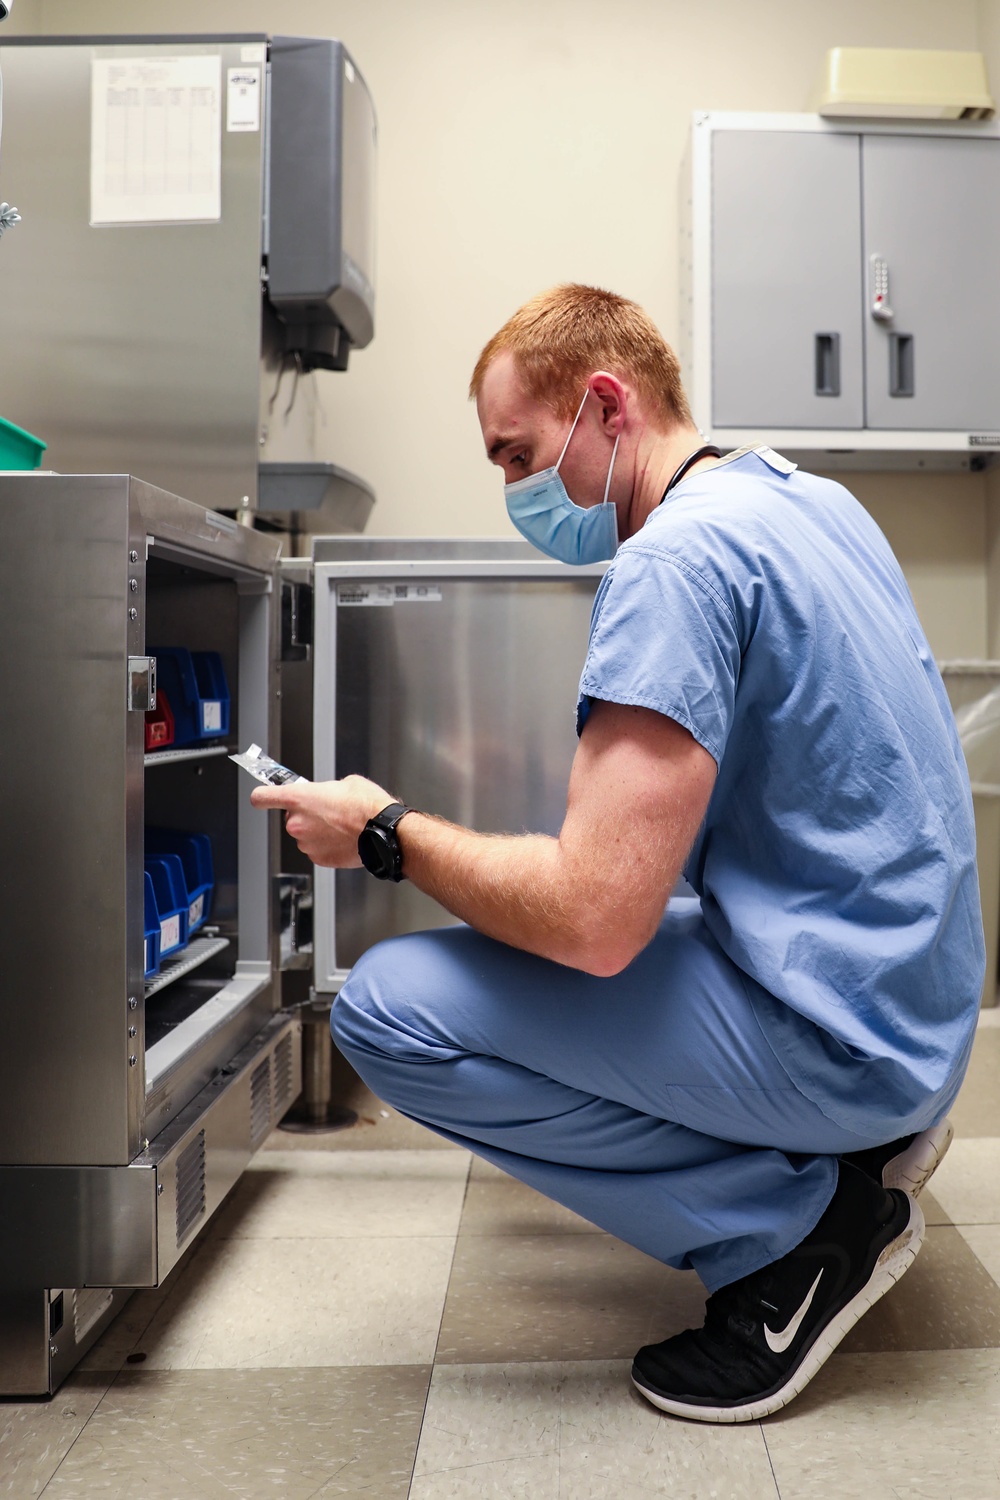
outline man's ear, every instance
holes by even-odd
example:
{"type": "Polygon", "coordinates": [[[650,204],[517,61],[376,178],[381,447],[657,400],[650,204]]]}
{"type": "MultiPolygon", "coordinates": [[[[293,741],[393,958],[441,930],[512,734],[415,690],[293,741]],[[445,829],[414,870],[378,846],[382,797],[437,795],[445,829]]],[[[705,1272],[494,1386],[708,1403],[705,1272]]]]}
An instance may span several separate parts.
{"type": "Polygon", "coordinates": [[[598,371],[591,375],[588,385],[591,392],[601,405],[601,421],[607,436],[614,438],[618,436],[623,427],[628,405],[628,391],[620,379],[609,372],[598,371]]]}

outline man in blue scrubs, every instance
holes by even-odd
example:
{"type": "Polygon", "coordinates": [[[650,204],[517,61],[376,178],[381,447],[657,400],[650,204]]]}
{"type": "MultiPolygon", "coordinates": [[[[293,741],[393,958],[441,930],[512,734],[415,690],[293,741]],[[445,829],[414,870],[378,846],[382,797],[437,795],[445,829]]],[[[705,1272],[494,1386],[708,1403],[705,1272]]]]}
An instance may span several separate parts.
{"type": "Polygon", "coordinates": [[[412,881],[468,924],[379,943],[356,964],[332,1012],[335,1041],[380,1097],[670,1266],[696,1269],[710,1291],[704,1325],[638,1351],[632,1379],[653,1405],[677,1415],[724,1422],[764,1417],[794,1398],[853,1324],[908,1268],[921,1244],[924,1220],[914,1199],[948,1145],[947,1115],[970,1056],[984,967],[970,789],[948,702],[901,572],[878,528],[842,486],[808,475],[765,447],[723,456],[703,444],[689,414],[674,356],[639,307],[609,293],[570,285],[542,295],[516,313],[483,351],[472,382],[488,458],[503,469],[513,523],[546,553],[574,563],[612,558],[596,600],[578,704],[579,743],[559,838],[483,836],[410,808],[364,778],[255,790],[254,803],[287,810],[289,831],[314,861],[412,881]],[[669,899],[683,871],[697,898],[669,899]]]}

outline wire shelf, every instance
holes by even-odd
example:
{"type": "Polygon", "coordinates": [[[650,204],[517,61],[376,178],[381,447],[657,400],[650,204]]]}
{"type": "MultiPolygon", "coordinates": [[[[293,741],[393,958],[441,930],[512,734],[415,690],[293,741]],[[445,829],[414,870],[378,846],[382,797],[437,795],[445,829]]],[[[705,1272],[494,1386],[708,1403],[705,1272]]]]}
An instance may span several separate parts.
{"type": "Polygon", "coordinates": [[[171,750],[152,751],[144,755],[144,767],[169,763],[175,763],[229,755],[231,752],[230,747],[223,745],[201,746],[171,750]]]}
{"type": "Polygon", "coordinates": [[[195,938],[175,957],[168,957],[161,962],[160,972],[145,983],[145,995],[147,999],[170,984],[190,973],[230,946],[230,939],[217,935],[217,928],[210,933],[195,938]]]}

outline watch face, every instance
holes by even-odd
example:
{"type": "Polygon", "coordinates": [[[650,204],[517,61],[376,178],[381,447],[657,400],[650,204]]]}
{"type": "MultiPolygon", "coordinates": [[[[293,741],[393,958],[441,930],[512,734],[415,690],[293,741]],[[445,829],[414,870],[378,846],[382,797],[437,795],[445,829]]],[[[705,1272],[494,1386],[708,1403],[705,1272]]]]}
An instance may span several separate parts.
{"type": "Polygon", "coordinates": [[[398,847],[394,835],[376,827],[367,826],[363,831],[359,839],[359,854],[366,869],[378,879],[394,878],[398,861],[398,847]]]}

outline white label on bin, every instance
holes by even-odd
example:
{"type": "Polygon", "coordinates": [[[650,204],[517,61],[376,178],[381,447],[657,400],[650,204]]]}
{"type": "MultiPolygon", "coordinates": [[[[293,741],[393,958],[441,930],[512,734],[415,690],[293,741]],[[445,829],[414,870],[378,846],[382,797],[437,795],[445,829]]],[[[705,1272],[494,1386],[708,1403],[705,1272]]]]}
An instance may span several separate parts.
{"type": "Polygon", "coordinates": [[[203,733],[222,732],[222,701],[207,700],[202,703],[203,733]]]}
{"type": "Polygon", "coordinates": [[[202,920],[204,909],[204,892],[190,904],[189,911],[189,929],[193,927],[202,920]]]}
{"type": "Polygon", "coordinates": [[[160,924],[161,942],[161,953],[166,953],[169,949],[177,947],[180,942],[180,920],[179,915],[173,915],[160,924]]]}

